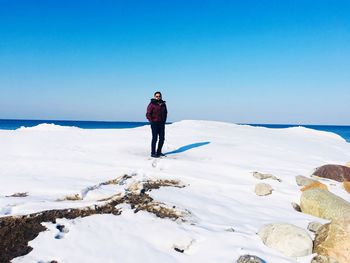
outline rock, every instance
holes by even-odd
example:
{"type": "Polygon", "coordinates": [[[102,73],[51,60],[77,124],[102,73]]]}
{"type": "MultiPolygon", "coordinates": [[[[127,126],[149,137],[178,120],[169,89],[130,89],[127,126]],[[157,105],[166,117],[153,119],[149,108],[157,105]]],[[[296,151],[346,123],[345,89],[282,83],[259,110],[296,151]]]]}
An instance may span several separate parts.
{"type": "Polygon", "coordinates": [[[287,256],[294,257],[299,257],[309,255],[312,253],[313,244],[312,240],[306,231],[306,230],[290,224],[284,223],[278,223],[276,224],[269,224],[264,226],[259,230],[258,234],[262,240],[265,245],[269,247],[277,250],[283,254],[287,256]]]}
{"type": "Polygon", "coordinates": [[[226,229],[225,230],[225,231],[230,232],[235,232],[235,229],[231,227],[226,229]]]}
{"type": "Polygon", "coordinates": [[[296,182],[298,186],[305,186],[309,185],[314,182],[316,181],[314,180],[309,178],[301,175],[299,175],[295,177],[296,181],[296,182]]]}
{"type": "Polygon", "coordinates": [[[345,166],[341,165],[327,164],[329,165],[324,165],[320,167],[316,168],[315,173],[314,171],[313,175],[323,178],[326,178],[340,182],[349,181],[350,181],[350,167],[345,166]]]}
{"type": "Polygon", "coordinates": [[[312,232],[314,233],[318,232],[316,231],[324,224],[322,224],[318,222],[310,222],[308,225],[307,229],[312,232]]]}
{"type": "Polygon", "coordinates": [[[240,256],[236,262],[237,263],[266,263],[265,261],[258,257],[254,255],[244,255],[240,256]]]}
{"type": "Polygon", "coordinates": [[[319,188],[321,189],[328,190],[328,187],[324,184],[320,182],[316,181],[315,181],[310,184],[305,186],[300,190],[303,191],[304,191],[315,188],[319,188]]]}
{"type": "Polygon", "coordinates": [[[350,161],[346,163],[345,166],[350,167],[350,161]]]}
{"type": "Polygon", "coordinates": [[[269,195],[271,194],[273,190],[272,187],[268,184],[264,183],[260,183],[255,186],[255,193],[259,196],[264,196],[269,195]]]}
{"type": "Polygon", "coordinates": [[[28,192],[17,192],[19,193],[15,193],[11,195],[5,196],[6,197],[27,197],[28,196],[28,192]]]}
{"type": "Polygon", "coordinates": [[[295,211],[296,209],[297,212],[301,212],[301,208],[300,207],[297,203],[293,202],[291,204],[295,211]]]}
{"type": "Polygon", "coordinates": [[[347,220],[333,221],[330,223],[324,225],[317,231],[314,243],[314,252],[324,256],[330,257],[336,260],[340,263],[350,263],[350,221],[348,218],[347,220]]]}
{"type": "Polygon", "coordinates": [[[273,175],[269,174],[265,174],[258,172],[253,172],[253,176],[258,179],[260,180],[269,179],[277,180],[277,181],[281,182],[281,179],[280,179],[273,175]]]}
{"type": "Polygon", "coordinates": [[[184,253],[184,249],[180,249],[176,247],[174,247],[174,250],[181,253],[184,253]]]}
{"type": "Polygon", "coordinates": [[[349,193],[350,193],[350,182],[343,182],[343,186],[345,190],[349,193]]]}
{"type": "Polygon", "coordinates": [[[311,263],[339,263],[338,261],[332,258],[324,256],[318,255],[316,256],[312,259],[311,263]]]}
{"type": "Polygon", "coordinates": [[[341,198],[326,190],[317,188],[313,188],[306,191],[302,192],[300,204],[301,209],[303,213],[305,213],[322,218],[330,220],[336,220],[345,218],[350,216],[350,203],[341,198]]]}

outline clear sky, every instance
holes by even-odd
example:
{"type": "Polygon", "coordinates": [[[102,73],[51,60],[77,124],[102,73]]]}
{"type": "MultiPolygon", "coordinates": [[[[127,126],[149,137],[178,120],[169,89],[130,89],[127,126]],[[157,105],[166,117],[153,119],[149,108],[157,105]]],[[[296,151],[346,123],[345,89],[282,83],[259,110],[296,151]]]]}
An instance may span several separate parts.
{"type": "Polygon", "coordinates": [[[117,0],[113,1],[34,0],[30,1],[0,0],[0,118],[135,121],[145,121],[145,109],[155,90],[161,90],[169,108],[169,122],[184,119],[201,119],[251,123],[350,124],[350,1],[261,0],[197,1],[150,1],[117,0]]]}

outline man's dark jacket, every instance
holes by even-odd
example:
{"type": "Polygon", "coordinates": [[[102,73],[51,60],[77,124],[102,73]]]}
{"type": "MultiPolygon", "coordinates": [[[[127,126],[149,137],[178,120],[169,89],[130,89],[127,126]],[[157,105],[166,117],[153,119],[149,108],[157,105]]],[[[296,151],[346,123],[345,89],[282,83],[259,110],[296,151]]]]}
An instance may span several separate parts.
{"type": "Polygon", "coordinates": [[[149,122],[163,122],[165,123],[167,119],[167,108],[165,102],[166,101],[161,100],[151,99],[151,101],[148,106],[147,109],[146,118],[147,118],[149,122]]]}

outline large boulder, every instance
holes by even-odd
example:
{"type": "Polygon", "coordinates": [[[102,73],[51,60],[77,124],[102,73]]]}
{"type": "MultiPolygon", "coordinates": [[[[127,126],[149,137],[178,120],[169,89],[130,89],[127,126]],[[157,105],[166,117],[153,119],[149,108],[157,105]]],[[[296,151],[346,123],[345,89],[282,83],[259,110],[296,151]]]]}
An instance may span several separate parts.
{"type": "Polygon", "coordinates": [[[340,220],[344,218],[349,217],[350,219],[350,203],[341,198],[326,190],[317,188],[313,188],[306,191],[302,192],[301,199],[300,203],[301,211],[308,214],[322,218],[330,220],[340,220]]]}
{"type": "Polygon", "coordinates": [[[328,165],[324,165],[320,167],[316,168],[316,169],[313,174],[314,175],[322,178],[326,178],[334,180],[339,182],[350,181],[350,167],[345,166],[341,165],[329,164],[328,165]]]}
{"type": "Polygon", "coordinates": [[[346,219],[348,220],[333,221],[320,227],[317,232],[314,243],[314,252],[320,255],[330,257],[337,260],[340,263],[350,263],[350,219],[346,219]]]}
{"type": "Polygon", "coordinates": [[[265,245],[269,247],[277,250],[283,254],[287,256],[294,257],[299,257],[308,255],[312,254],[313,242],[306,230],[290,224],[284,223],[278,223],[274,224],[269,224],[264,226],[259,230],[258,234],[265,245]]]}

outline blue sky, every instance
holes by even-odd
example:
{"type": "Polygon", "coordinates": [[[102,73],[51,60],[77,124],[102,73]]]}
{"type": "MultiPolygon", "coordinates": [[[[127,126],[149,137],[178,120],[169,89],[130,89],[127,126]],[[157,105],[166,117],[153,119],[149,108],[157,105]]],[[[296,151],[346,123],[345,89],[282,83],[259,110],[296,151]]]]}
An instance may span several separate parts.
{"type": "Polygon", "coordinates": [[[30,1],[0,0],[0,118],[144,121],[145,109],[154,91],[161,90],[169,108],[169,121],[185,119],[204,119],[234,122],[261,123],[350,124],[350,1],[257,1],[131,1],[30,1]]]}

